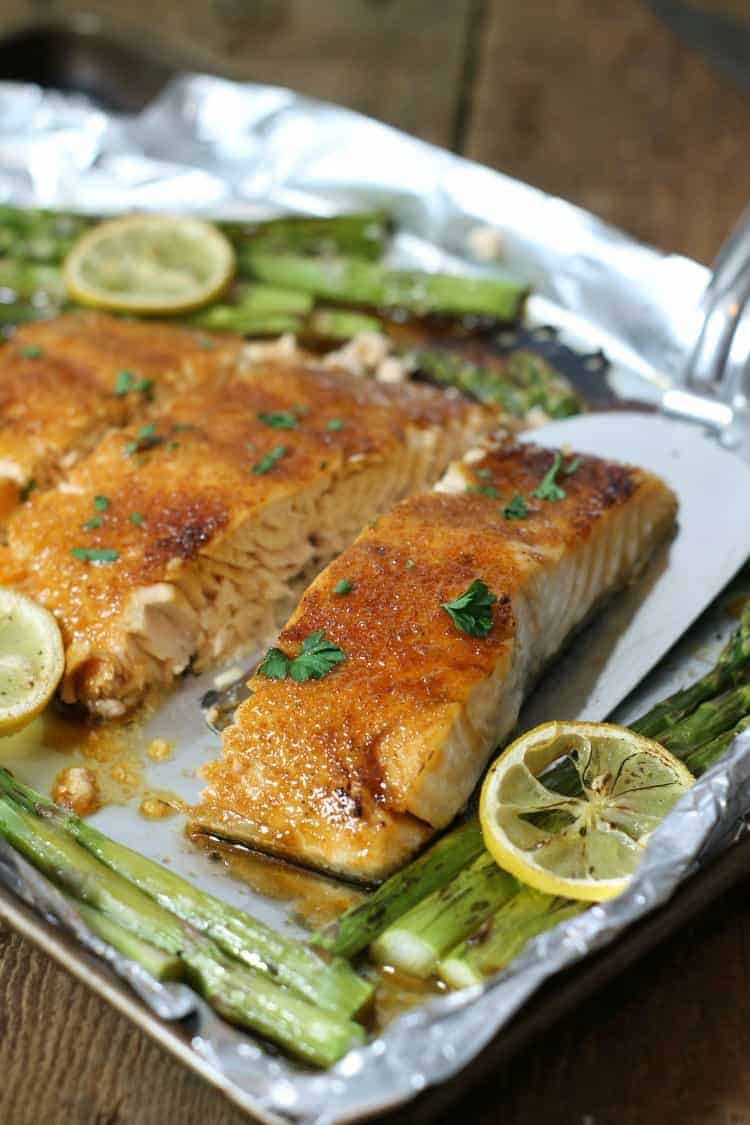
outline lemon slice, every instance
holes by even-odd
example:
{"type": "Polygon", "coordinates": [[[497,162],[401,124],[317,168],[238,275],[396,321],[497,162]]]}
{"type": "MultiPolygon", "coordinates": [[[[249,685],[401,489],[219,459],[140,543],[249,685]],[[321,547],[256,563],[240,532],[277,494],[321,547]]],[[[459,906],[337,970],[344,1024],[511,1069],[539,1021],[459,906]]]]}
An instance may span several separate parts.
{"type": "Polygon", "coordinates": [[[649,834],[695,780],[685,766],[657,743],[616,725],[584,722],[553,722],[540,725],[513,742],[493,764],[484,782],[480,802],[480,817],[485,844],[499,865],[527,885],[547,893],[585,901],[600,901],[621,893],[639,863],[649,834]],[[576,782],[577,796],[566,796],[547,788],[539,776],[559,759],[568,758],[572,764],[571,777],[576,782]]]}
{"type": "Polygon", "coordinates": [[[59,628],[52,614],[35,602],[11,589],[0,587],[0,734],[7,734],[17,731],[30,722],[49,702],[62,675],[64,666],[64,650],[59,628]]]}
{"type": "Polygon", "coordinates": [[[133,215],[99,223],[81,236],[74,244],[63,265],[63,277],[70,296],[78,302],[101,309],[144,314],[169,314],[188,311],[209,303],[222,293],[234,275],[235,255],[231,244],[215,225],[197,218],[159,215],[133,215]]]}

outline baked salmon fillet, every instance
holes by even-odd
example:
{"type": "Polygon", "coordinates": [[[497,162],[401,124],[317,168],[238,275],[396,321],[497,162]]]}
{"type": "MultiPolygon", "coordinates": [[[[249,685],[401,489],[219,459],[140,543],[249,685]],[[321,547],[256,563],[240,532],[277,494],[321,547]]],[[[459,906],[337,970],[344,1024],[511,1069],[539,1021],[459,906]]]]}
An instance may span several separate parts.
{"type": "Polygon", "coordinates": [[[0,518],[4,517],[32,488],[45,489],[79,457],[91,449],[107,430],[142,415],[166,393],[173,393],[206,380],[216,380],[229,368],[244,345],[240,338],[213,337],[176,325],[128,321],[99,314],[70,314],[57,319],[24,326],[0,351],[0,518]]]}
{"type": "Polygon", "coordinates": [[[214,384],[177,395],[143,423],[110,433],[51,490],[34,495],[7,520],[7,546],[0,551],[0,582],[23,589],[52,610],[61,625],[67,652],[61,696],[105,717],[121,714],[139,702],[149,688],[166,685],[189,667],[198,671],[268,639],[286,617],[302,584],[353,540],[365,521],[400,498],[437,480],[449,461],[469,446],[497,420],[481,408],[422,385],[382,386],[311,365],[271,362],[242,365],[217,396],[214,384]]]}
{"type": "Polygon", "coordinates": [[[203,768],[208,785],[193,816],[198,827],[294,861],[363,881],[378,881],[397,868],[465,805],[491,753],[514,728],[525,693],[568,637],[606,597],[630,581],[675,526],[676,500],[661,480],[640,469],[585,456],[568,458],[526,443],[489,450],[450,467],[436,491],[406,499],[364,533],[310,585],[271,654],[250,683],[252,693],[223,735],[223,758],[203,768]],[[479,580],[496,600],[484,605],[486,635],[468,635],[445,608],[479,580]],[[343,655],[329,660],[322,678],[305,678],[311,662],[291,663],[306,648],[329,642],[343,655]]]}

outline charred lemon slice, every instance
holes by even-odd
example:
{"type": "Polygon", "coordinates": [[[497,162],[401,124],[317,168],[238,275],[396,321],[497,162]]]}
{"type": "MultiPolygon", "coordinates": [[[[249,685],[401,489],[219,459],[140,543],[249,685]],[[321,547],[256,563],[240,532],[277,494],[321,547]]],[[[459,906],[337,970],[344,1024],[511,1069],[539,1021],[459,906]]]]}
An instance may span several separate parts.
{"type": "Polygon", "coordinates": [[[554,722],[540,725],[514,741],[493,764],[482,786],[480,816],[485,844],[499,865],[524,883],[546,893],[587,901],[601,901],[621,892],[638,865],[650,833],[695,780],[685,766],[657,743],[616,725],[583,722],[554,722]],[[568,796],[549,788],[541,775],[560,760],[567,760],[568,796]]]}
{"type": "Polygon", "coordinates": [[[133,215],[99,223],[81,236],[74,244],[64,263],[63,276],[69,295],[82,304],[106,310],[152,315],[186,312],[209,303],[221,294],[234,276],[235,256],[231,244],[215,225],[197,218],[159,215],[133,215]]]}
{"type": "Polygon", "coordinates": [[[35,602],[11,589],[0,587],[0,734],[7,734],[17,731],[30,722],[49,702],[63,673],[64,663],[63,645],[58,625],[52,614],[35,602]]]}

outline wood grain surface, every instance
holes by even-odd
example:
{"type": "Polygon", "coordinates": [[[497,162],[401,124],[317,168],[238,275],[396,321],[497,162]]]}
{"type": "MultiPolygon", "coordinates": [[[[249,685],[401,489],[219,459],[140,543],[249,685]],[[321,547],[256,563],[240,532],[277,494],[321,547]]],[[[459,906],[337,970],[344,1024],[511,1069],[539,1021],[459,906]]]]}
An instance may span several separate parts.
{"type": "MultiPolygon", "coordinates": [[[[213,0],[87,0],[84,6],[65,0],[0,0],[0,34],[34,22],[70,17],[81,10],[152,48],[162,40],[171,59],[245,79],[277,83],[354,107],[582,204],[641,238],[709,262],[747,200],[750,170],[750,98],[679,43],[638,0],[538,0],[530,5],[507,0],[213,0]]],[[[739,1125],[750,1120],[750,915],[747,884],[549,1031],[504,1070],[433,1120],[558,1125],[739,1125]]],[[[14,934],[0,931],[0,1124],[5,1125],[205,1125],[237,1125],[244,1117],[88,991],[14,934]]],[[[743,14],[747,0],[704,0],[707,6],[743,14]]]]}

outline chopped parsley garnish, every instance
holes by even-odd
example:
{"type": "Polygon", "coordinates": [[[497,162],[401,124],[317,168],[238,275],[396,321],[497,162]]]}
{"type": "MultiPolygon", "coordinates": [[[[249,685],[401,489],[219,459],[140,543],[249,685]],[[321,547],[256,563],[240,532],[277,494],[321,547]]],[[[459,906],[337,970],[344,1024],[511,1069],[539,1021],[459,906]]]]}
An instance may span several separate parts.
{"type": "Polygon", "coordinates": [[[414,560],[408,559],[405,565],[406,569],[410,569],[414,568],[415,564],[414,560]]]}
{"type": "Polygon", "coordinates": [[[485,468],[477,471],[477,476],[482,479],[487,480],[491,480],[493,475],[491,470],[485,468]]]}
{"type": "Polygon", "coordinates": [[[201,337],[198,342],[200,347],[205,350],[212,350],[216,347],[215,341],[207,337],[201,337]]]}
{"type": "Polygon", "coordinates": [[[109,498],[103,495],[96,495],[94,498],[94,507],[97,512],[102,512],[107,510],[109,506],[109,498]]]}
{"type": "Polygon", "coordinates": [[[493,499],[498,499],[500,495],[498,489],[491,485],[472,485],[467,488],[468,492],[480,494],[493,499]]]}
{"type": "Polygon", "coordinates": [[[555,479],[562,466],[562,456],[558,451],[554,457],[553,463],[537,487],[532,494],[536,498],[542,500],[555,501],[559,501],[565,498],[566,492],[557,484],[555,479]]]}
{"type": "Polygon", "coordinates": [[[174,433],[193,431],[197,431],[199,427],[191,423],[174,423],[171,428],[174,433]]]}
{"type": "Polygon", "coordinates": [[[333,593],[337,595],[345,595],[351,592],[353,588],[353,584],[346,579],[340,579],[333,589],[333,593]]]}
{"type": "Polygon", "coordinates": [[[30,478],[20,491],[20,503],[26,503],[30,497],[31,493],[38,487],[35,478],[30,478]]]}
{"type": "Polygon", "coordinates": [[[289,661],[286,655],[279,648],[270,648],[257,670],[257,674],[272,679],[285,679],[287,674],[289,661]]]}
{"type": "Polygon", "coordinates": [[[280,459],[284,457],[287,451],[286,446],[280,445],[275,447],[263,456],[259,462],[252,467],[253,474],[262,474],[271,470],[280,459]]]}
{"type": "Polygon", "coordinates": [[[288,676],[299,682],[322,678],[338,664],[346,659],[346,654],[333,643],[325,638],[323,631],[319,630],[310,634],[303,642],[298,656],[290,660],[279,648],[271,648],[260,665],[257,674],[273,679],[284,679],[288,676]]]}
{"type": "Polygon", "coordinates": [[[566,497],[566,491],[556,483],[557,474],[561,471],[566,475],[570,475],[577,470],[581,462],[581,458],[574,458],[567,466],[563,467],[561,453],[556,452],[552,465],[532,494],[536,499],[552,501],[560,501],[566,497]]]}
{"type": "Polygon", "coordinates": [[[344,421],[339,418],[333,418],[327,423],[326,428],[328,431],[335,432],[342,430],[344,426],[344,421]]]}
{"type": "Polygon", "coordinates": [[[154,423],[149,423],[141,428],[137,434],[135,440],[127,443],[124,450],[127,456],[150,449],[161,443],[164,439],[156,434],[156,428],[154,423]]]}
{"type": "Polygon", "coordinates": [[[138,526],[142,525],[144,521],[144,517],[141,513],[137,512],[133,512],[129,514],[128,519],[130,522],[138,526]]]}
{"type": "Polygon", "coordinates": [[[82,561],[97,563],[110,563],[116,561],[119,557],[119,553],[115,550],[107,548],[89,548],[73,547],[70,552],[73,557],[82,561]]]}
{"type": "Polygon", "coordinates": [[[98,528],[102,526],[103,522],[102,518],[97,516],[92,518],[85,522],[81,525],[83,530],[93,530],[98,528]]]}
{"type": "Polygon", "coordinates": [[[445,610],[458,630],[471,636],[482,638],[487,636],[493,625],[492,607],[498,600],[481,579],[475,579],[460,596],[451,602],[441,603],[441,607],[445,610]]]}
{"type": "Polygon", "coordinates": [[[523,519],[527,518],[529,514],[528,508],[525,499],[520,493],[516,493],[509,502],[502,510],[502,515],[505,520],[523,519]]]}
{"type": "Polygon", "coordinates": [[[346,654],[332,642],[326,639],[322,629],[312,633],[303,641],[299,655],[290,662],[289,673],[294,680],[302,682],[312,679],[322,678],[338,664],[346,659],[346,654]]]}
{"type": "Polygon", "coordinates": [[[122,370],[117,373],[114,390],[115,395],[120,397],[132,392],[139,393],[150,399],[152,396],[154,383],[152,379],[142,378],[128,370],[122,370]]]}
{"type": "Polygon", "coordinates": [[[288,412],[259,412],[256,417],[267,426],[277,429],[295,429],[298,423],[298,417],[296,413],[290,411],[288,412]]]}
{"type": "Polygon", "coordinates": [[[30,344],[32,345],[26,345],[20,348],[20,353],[23,358],[30,359],[34,359],[39,358],[45,354],[43,348],[38,345],[30,344]]]}

